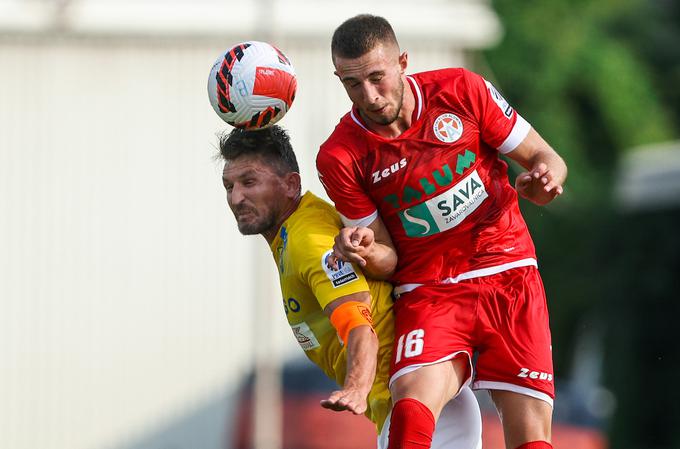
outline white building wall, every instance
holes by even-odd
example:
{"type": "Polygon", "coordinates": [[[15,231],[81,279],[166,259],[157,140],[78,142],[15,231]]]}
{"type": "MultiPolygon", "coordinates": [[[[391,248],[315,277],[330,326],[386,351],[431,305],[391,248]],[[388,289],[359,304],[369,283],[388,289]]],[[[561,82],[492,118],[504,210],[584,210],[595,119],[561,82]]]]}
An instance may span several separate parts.
{"type": "MultiPolygon", "coordinates": [[[[211,110],[205,93],[206,77],[213,61],[225,47],[252,35],[170,37],[123,34],[20,32],[0,34],[0,305],[0,447],[16,449],[85,449],[121,447],[204,403],[233,389],[251,367],[256,340],[253,333],[253,284],[276,281],[264,240],[238,234],[221,186],[221,164],[214,160],[217,130],[226,128],[211,110]]],[[[289,129],[300,160],[304,186],[322,194],[313,166],[316,149],[350,105],[334,76],[328,52],[331,28],[314,39],[280,31],[276,43],[291,58],[298,72],[298,97],[289,115],[280,123],[289,129]]],[[[462,64],[464,55],[456,42],[442,41],[437,46],[409,35],[405,40],[414,70],[462,64]]],[[[272,324],[279,354],[298,353],[281,313],[272,324]]],[[[191,449],[223,447],[221,429],[203,436],[191,449]]],[[[281,302],[275,294],[270,303],[278,312],[281,302]]]]}

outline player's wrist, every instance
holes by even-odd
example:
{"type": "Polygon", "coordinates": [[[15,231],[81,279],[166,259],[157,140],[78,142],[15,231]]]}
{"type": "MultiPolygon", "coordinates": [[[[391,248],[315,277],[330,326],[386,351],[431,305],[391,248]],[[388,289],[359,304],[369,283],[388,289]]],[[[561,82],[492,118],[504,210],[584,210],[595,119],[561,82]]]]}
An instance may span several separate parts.
{"type": "Polygon", "coordinates": [[[350,392],[350,391],[354,392],[362,398],[366,399],[372,389],[372,384],[366,382],[362,382],[357,384],[346,384],[343,388],[346,392],[350,392]]]}

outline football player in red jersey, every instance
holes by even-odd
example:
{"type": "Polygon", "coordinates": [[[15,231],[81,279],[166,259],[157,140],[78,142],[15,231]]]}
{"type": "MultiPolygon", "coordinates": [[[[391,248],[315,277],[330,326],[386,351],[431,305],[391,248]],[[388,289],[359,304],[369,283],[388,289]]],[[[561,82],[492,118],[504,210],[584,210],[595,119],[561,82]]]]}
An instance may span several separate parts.
{"type": "Polygon", "coordinates": [[[538,271],[534,247],[518,205],[518,195],[542,206],[561,194],[568,168],[551,146],[515,111],[486,79],[464,69],[445,69],[406,76],[407,53],[401,53],[391,25],[381,17],[362,15],[347,20],[334,32],[331,51],[336,72],[354,106],[321,147],[316,161],[320,179],[346,225],[336,238],[334,250],[338,259],[359,263],[370,276],[390,279],[395,285],[395,335],[390,384],[394,403],[389,449],[430,447],[433,427],[444,404],[471,381],[474,388],[489,390],[501,417],[508,449],[550,449],[552,407],[554,395],[551,341],[545,295],[538,271]],[[507,166],[498,156],[504,153],[527,170],[516,177],[514,190],[507,179],[507,166]],[[478,352],[473,381],[472,353],[478,352]]]}

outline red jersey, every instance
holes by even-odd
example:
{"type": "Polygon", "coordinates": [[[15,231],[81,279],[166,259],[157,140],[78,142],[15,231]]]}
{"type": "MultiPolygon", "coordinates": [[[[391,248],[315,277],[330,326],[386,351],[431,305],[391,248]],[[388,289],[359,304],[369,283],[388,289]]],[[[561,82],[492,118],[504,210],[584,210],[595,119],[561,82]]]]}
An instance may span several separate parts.
{"type": "Polygon", "coordinates": [[[356,108],[345,115],[317,154],[317,167],[321,181],[347,226],[367,226],[379,215],[391,234],[398,253],[398,266],[392,281],[406,291],[425,283],[446,283],[495,273],[519,266],[536,265],[534,247],[519,208],[515,189],[509,184],[506,163],[499,159],[499,153],[511,152],[528,134],[530,126],[503,98],[490,83],[477,74],[460,68],[426,72],[407,77],[416,100],[411,127],[396,138],[383,138],[365,127],[356,108]]]}

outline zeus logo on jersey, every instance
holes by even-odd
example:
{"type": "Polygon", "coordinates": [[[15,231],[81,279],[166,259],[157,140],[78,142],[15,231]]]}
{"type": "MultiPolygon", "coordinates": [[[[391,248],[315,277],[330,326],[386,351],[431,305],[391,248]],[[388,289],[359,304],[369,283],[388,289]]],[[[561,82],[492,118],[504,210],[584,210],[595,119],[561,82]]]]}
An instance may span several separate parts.
{"type": "Polygon", "coordinates": [[[337,270],[335,270],[331,267],[330,258],[333,252],[332,250],[328,250],[321,258],[321,264],[324,271],[331,282],[334,288],[341,286],[359,279],[351,263],[347,263],[337,259],[337,270]]]}
{"type": "Polygon", "coordinates": [[[491,96],[503,113],[507,118],[511,118],[513,113],[513,108],[509,104],[504,98],[491,83],[485,80],[485,83],[489,91],[491,96]]]}
{"type": "Polygon", "coordinates": [[[383,179],[388,177],[407,165],[407,158],[402,158],[399,162],[392,164],[387,168],[382,169],[372,173],[373,183],[375,184],[383,179]]]}
{"type": "Polygon", "coordinates": [[[399,212],[399,216],[407,236],[412,237],[426,237],[456,227],[468,216],[477,209],[488,196],[483,183],[476,170],[475,170],[452,187],[444,192],[422,203],[399,212]]]}

